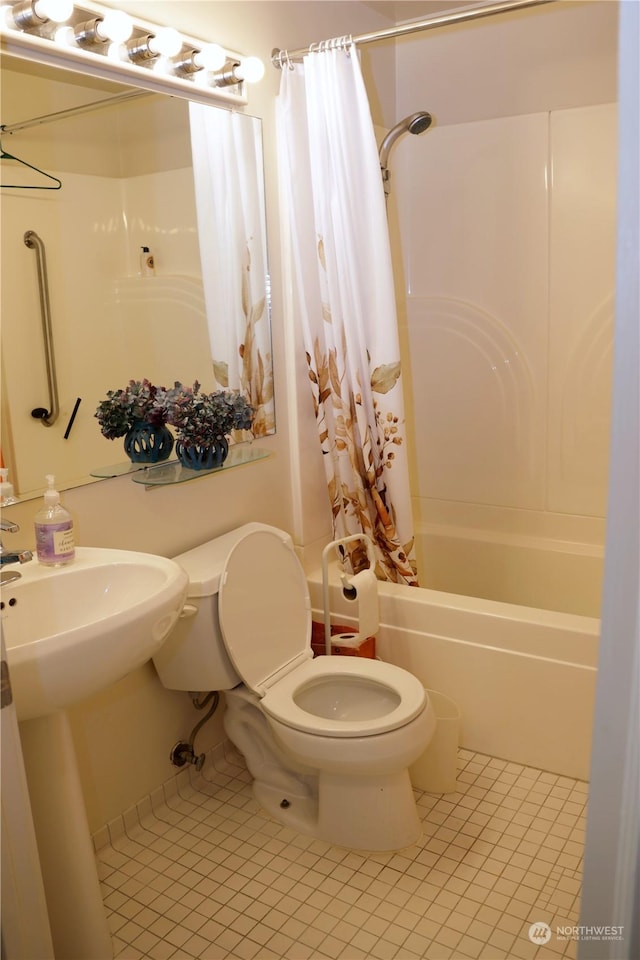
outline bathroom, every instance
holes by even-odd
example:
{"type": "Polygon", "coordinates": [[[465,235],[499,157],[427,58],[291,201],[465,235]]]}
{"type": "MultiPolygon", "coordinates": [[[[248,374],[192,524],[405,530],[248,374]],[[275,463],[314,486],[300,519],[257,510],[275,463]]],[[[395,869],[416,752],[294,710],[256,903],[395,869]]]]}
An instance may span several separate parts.
{"type": "MultiPolygon", "coordinates": [[[[319,548],[329,537],[329,519],[323,505],[326,493],[318,477],[318,458],[311,408],[299,403],[297,389],[306,385],[291,350],[284,319],[284,291],[277,281],[273,291],[273,341],[277,407],[277,432],[260,443],[274,455],[257,464],[180,488],[162,488],[148,495],[123,478],[69,490],[64,499],[76,518],[78,540],[81,544],[149,551],[170,557],[249,520],[262,521],[290,531],[313,569],[319,548]]],[[[74,738],[91,830],[98,831],[155,790],[173,774],[167,758],[169,747],[191,730],[198,718],[187,697],[161,688],[150,663],[107,691],[71,710],[74,738]]],[[[357,3],[251,4],[251,18],[234,3],[129,3],[116,5],[160,23],[172,24],[197,36],[221,36],[233,47],[254,52],[268,63],[272,47],[299,47],[324,37],[375,30],[388,25],[388,16],[371,5],[357,3]]],[[[480,49],[478,32],[490,37],[498,28],[492,23],[446,30],[443,37],[459,36],[464,51],[453,58],[445,42],[441,50],[437,33],[422,38],[442,59],[450,101],[436,107],[428,91],[412,104],[402,86],[392,44],[367,47],[365,61],[374,94],[371,98],[375,121],[381,129],[390,127],[399,116],[422,107],[433,110],[441,124],[481,121],[495,116],[489,94],[499,97],[497,74],[486,67],[497,55],[494,48],[475,66],[486,79],[489,91],[477,91],[487,113],[465,114],[450,78],[453,62],[458,77],[460,58],[474,70],[473,49],[480,49]]],[[[580,5],[591,9],[596,22],[584,35],[594,48],[583,54],[582,72],[568,60],[566,73],[599,92],[582,94],[577,102],[590,104],[615,101],[615,67],[610,60],[616,27],[607,4],[580,5]],[[596,40],[608,41],[603,55],[596,40]]],[[[270,266],[273,278],[281,277],[274,104],[280,75],[269,67],[263,81],[252,90],[248,111],[263,119],[270,266]]],[[[556,59],[521,84],[525,88],[536,87],[566,61],[557,32],[556,59]]],[[[397,183],[412,148],[427,149],[429,134],[396,148],[397,183]]],[[[224,738],[219,716],[201,733],[200,749],[214,748],[224,738]]],[[[11,515],[23,528],[28,546],[34,501],[12,507],[11,515]]],[[[514,111],[506,107],[505,114],[537,112],[536,104],[514,111]]],[[[570,98],[558,108],[574,105],[577,100],[570,98]]],[[[528,29],[543,22],[541,12],[528,29]]],[[[530,38],[531,48],[541,47],[530,38]]]]}

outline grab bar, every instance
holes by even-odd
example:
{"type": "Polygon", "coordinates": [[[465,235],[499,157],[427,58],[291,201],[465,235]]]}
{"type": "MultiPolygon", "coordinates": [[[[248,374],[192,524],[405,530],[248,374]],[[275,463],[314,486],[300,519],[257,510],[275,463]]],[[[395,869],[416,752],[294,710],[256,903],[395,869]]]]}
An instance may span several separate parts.
{"type": "Polygon", "coordinates": [[[59,405],[50,307],[49,298],[46,259],[44,244],[40,237],[34,231],[30,230],[24,234],[24,242],[26,246],[36,251],[39,291],[46,365],[49,400],[49,409],[39,407],[32,410],[30,415],[35,419],[39,419],[45,427],[53,426],[59,415],[59,405]]]}

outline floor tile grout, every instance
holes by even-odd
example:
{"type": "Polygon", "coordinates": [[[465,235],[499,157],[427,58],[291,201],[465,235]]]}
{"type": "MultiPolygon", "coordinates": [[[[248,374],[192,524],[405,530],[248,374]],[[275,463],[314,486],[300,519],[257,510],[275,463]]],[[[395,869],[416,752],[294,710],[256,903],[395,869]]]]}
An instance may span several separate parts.
{"type": "Polygon", "coordinates": [[[528,938],[531,924],[548,924],[551,930],[578,923],[587,785],[579,781],[460,749],[456,794],[415,794],[423,829],[422,839],[404,851],[368,854],[338,848],[290,830],[264,815],[251,795],[251,779],[240,756],[228,747],[198,774],[187,770],[96,835],[97,863],[117,960],[324,960],[476,960],[576,957],[576,941],[553,935],[542,947],[528,938]]]}

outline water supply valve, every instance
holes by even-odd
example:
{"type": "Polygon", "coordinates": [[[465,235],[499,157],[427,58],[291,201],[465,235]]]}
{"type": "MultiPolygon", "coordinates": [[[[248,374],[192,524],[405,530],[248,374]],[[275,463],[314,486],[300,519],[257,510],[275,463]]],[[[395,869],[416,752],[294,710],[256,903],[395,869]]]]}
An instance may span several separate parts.
{"type": "Polygon", "coordinates": [[[195,755],[192,745],[182,740],[175,744],[170,753],[170,759],[172,764],[178,767],[181,767],[188,763],[193,764],[198,772],[202,769],[205,761],[205,754],[195,755]]]}

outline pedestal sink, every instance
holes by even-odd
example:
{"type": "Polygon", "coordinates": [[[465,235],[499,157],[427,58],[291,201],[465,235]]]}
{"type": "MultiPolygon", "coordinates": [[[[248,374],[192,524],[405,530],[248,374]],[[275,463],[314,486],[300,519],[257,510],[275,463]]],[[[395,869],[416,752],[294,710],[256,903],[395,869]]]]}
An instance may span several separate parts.
{"type": "Polygon", "coordinates": [[[186,593],[187,577],[178,565],[166,558],[143,553],[86,547],[77,549],[75,562],[64,567],[49,567],[34,561],[21,565],[19,579],[2,586],[2,621],[13,690],[19,721],[47,715],[94,694],[149,660],[159,648],[179,615],[186,593]]]}
{"type": "Polygon", "coordinates": [[[45,567],[35,560],[20,567],[20,579],[3,585],[1,614],[12,690],[16,704],[55,953],[60,960],[104,960],[112,954],[80,784],[65,708],[74,702],[89,697],[145,663],[158,650],[177,619],[185,601],[188,577],[174,561],[150,554],[95,548],[78,548],[74,563],[63,567],[45,567]]]}

